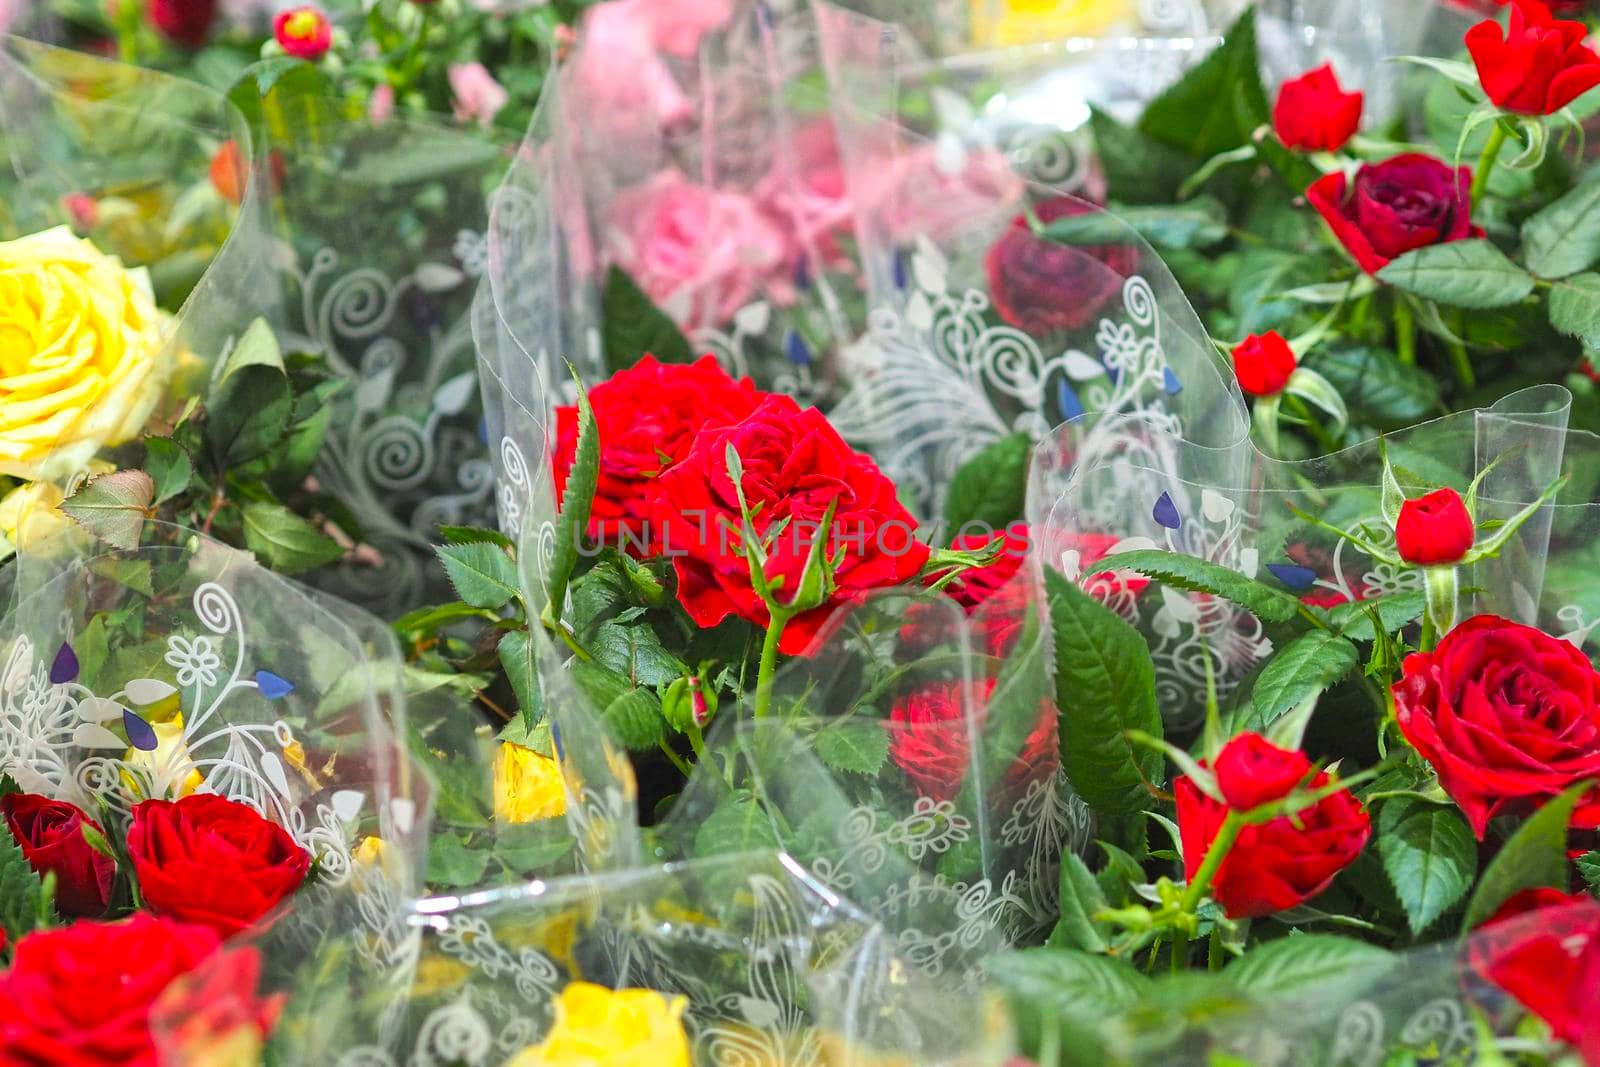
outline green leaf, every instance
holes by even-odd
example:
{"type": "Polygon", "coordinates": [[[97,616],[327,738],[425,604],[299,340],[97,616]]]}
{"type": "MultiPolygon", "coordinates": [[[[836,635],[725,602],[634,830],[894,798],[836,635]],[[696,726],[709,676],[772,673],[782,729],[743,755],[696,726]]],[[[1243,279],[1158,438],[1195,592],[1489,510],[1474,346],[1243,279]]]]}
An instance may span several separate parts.
{"type": "Polygon", "coordinates": [[[726,797],[701,824],[695,833],[694,854],[698,857],[773,849],[779,846],[778,837],[767,814],[760,804],[746,793],[740,792],[726,797]]]}
{"type": "Polygon", "coordinates": [[[42,889],[40,879],[28,863],[11,832],[0,832],[0,926],[9,936],[11,945],[15,945],[18,939],[35,928],[41,907],[42,889]]]}
{"type": "Polygon", "coordinates": [[[277,446],[287,435],[294,402],[291,387],[282,371],[263,364],[253,364],[242,367],[219,383],[211,392],[206,402],[206,439],[219,464],[226,467],[256,459],[277,446]]]}
{"type": "Polygon", "coordinates": [[[694,360],[693,349],[674,321],[656,306],[625,271],[615,265],[609,269],[603,300],[603,348],[607,369],[612,373],[631,367],[648,354],[665,363],[688,363],[694,360]]]}
{"type": "Polygon", "coordinates": [[[1271,111],[1261,77],[1253,10],[1248,10],[1226,31],[1223,43],[1146,108],[1138,128],[1144,133],[1201,161],[1250,142],[1255,130],[1269,121],[1271,111]]]}
{"type": "Polygon", "coordinates": [[[1252,692],[1257,728],[1269,725],[1283,713],[1331,686],[1360,663],[1360,654],[1355,645],[1345,638],[1319,630],[1313,630],[1296,638],[1276,652],[1257,677],[1252,692]]]}
{"type": "Polygon", "coordinates": [[[146,453],[144,467],[154,484],[154,504],[163,503],[185,492],[191,484],[194,474],[193,462],[187,450],[171,438],[150,436],[145,438],[146,453]]]}
{"type": "Polygon", "coordinates": [[[1369,984],[1395,968],[1401,961],[1387,950],[1357,940],[1324,934],[1311,934],[1286,937],[1256,946],[1224,969],[1223,975],[1242,991],[1262,1000],[1281,998],[1290,1000],[1309,995],[1320,996],[1339,985],[1357,987],[1369,984]]]}
{"type": "Polygon", "coordinates": [[[1302,604],[1295,597],[1220,565],[1191,556],[1155,549],[1143,549],[1111,555],[1094,566],[1097,571],[1121,569],[1133,570],[1177,588],[1214,595],[1244,608],[1265,622],[1286,622],[1298,616],[1302,604]]]}
{"type": "Polygon", "coordinates": [[[480,884],[490,859],[490,852],[486,849],[473,849],[461,837],[450,833],[437,833],[430,838],[426,866],[426,881],[433,886],[452,888],[472,887],[480,884]]]}
{"type": "Polygon", "coordinates": [[[1319,373],[1340,391],[1350,410],[1383,428],[1410,425],[1429,416],[1440,407],[1439,385],[1435,377],[1418,367],[1401,364],[1391,353],[1373,347],[1334,344],[1320,347],[1308,356],[1305,364],[1319,373]]]}
{"type": "Polygon", "coordinates": [[[258,317],[249,326],[218,369],[213,384],[213,392],[247,367],[260,366],[285,374],[286,369],[276,335],[267,321],[258,317]]]}
{"type": "Polygon", "coordinates": [[[522,723],[529,729],[544,716],[544,705],[533,658],[532,642],[528,630],[520,629],[509,631],[503,635],[497,647],[498,657],[518,702],[522,723]]]}
{"type": "Polygon", "coordinates": [[[1115,206],[1112,211],[1087,213],[1058,219],[1044,225],[1039,235],[1049,240],[1068,245],[1102,245],[1127,243],[1129,226],[1153,245],[1171,249],[1205,248],[1219,243],[1228,236],[1227,212],[1223,204],[1213,197],[1202,197],[1181,205],[1155,206],[1115,206]]]}
{"type": "Polygon", "coordinates": [[[1582,782],[1547,802],[1523,823],[1489,864],[1468,904],[1462,926],[1463,932],[1471,931],[1493,916],[1506,900],[1525,889],[1552,887],[1564,890],[1568,887],[1567,835],[1572,815],[1579,801],[1593,786],[1593,782],[1582,782]]]}
{"type": "Polygon", "coordinates": [[[596,661],[626,676],[636,685],[665,686],[690,673],[685,661],[664,648],[656,631],[647,624],[625,624],[613,620],[600,624],[587,644],[596,661]]]}
{"type": "Polygon", "coordinates": [[[575,842],[573,838],[564,833],[553,833],[550,824],[537,822],[501,828],[493,849],[493,856],[507,869],[524,876],[548,874],[557,862],[571,851],[575,842]]]}
{"type": "Polygon", "coordinates": [[[338,560],[344,555],[344,548],[303,518],[283,505],[262,501],[254,501],[244,505],[242,511],[244,534],[247,547],[271,568],[287,575],[297,574],[338,560]]]}
{"type": "Polygon", "coordinates": [[[633,689],[618,696],[605,707],[601,717],[610,736],[619,744],[631,751],[638,752],[648,751],[656,748],[664,737],[664,719],[660,699],[652,692],[645,689],[633,689]]]}
{"type": "Polygon", "coordinates": [[[150,475],[140,470],[120,470],[92,478],[60,505],[60,509],[92,534],[114,547],[131,550],[138,547],[143,527],[153,505],[155,494],[155,485],[150,475]]]}
{"type": "Polygon", "coordinates": [[[1032,437],[1025,433],[1016,433],[994,442],[962,465],[950,482],[945,509],[946,525],[951,536],[959,535],[964,527],[981,525],[988,530],[1000,531],[1012,522],[1023,517],[1028,467],[1033,447],[1032,437]]]}
{"type": "Polygon", "coordinates": [[[552,622],[559,625],[565,606],[567,588],[576,563],[579,543],[586,536],[596,488],[601,444],[593,410],[584,387],[579,380],[577,401],[578,415],[578,441],[572,466],[563,495],[555,542],[546,576],[547,611],[552,622]]]}
{"type": "Polygon", "coordinates": [[[128,559],[109,555],[93,559],[89,565],[92,572],[148,597],[154,597],[152,561],[141,559],[128,559]]]}
{"type": "Polygon", "coordinates": [[[437,546],[436,551],[458,596],[466,603],[474,607],[495,610],[502,608],[520,595],[518,571],[504,549],[490,542],[474,542],[465,544],[437,546]]]}
{"type": "Polygon", "coordinates": [[[1600,893],[1600,852],[1590,851],[1578,858],[1576,865],[1579,873],[1583,878],[1591,893],[1600,893]]]}
{"type": "Polygon", "coordinates": [[[1109,947],[1101,933],[1094,925],[1093,916],[1108,905],[1098,882],[1080,857],[1071,852],[1064,852],[1061,862],[1059,902],[1060,917],[1049,938],[1050,947],[1077,949],[1097,953],[1105,953],[1109,947]]]}
{"type": "Polygon", "coordinates": [[[1412,935],[1419,935],[1464,897],[1477,873],[1477,844],[1466,821],[1455,808],[1399,798],[1382,801],[1377,822],[1377,843],[1383,867],[1406,914],[1412,935]]]}
{"type": "Polygon", "coordinates": [[[1403,590],[1398,592],[1365,600],[1349,601],[1329,609],[1329,622],[1347,638],[1359,641],[1375,640],[1375,635],[1369,611],[1376,611],[1385,633],[1392,633],[1421,617],[1425,607],[1425,594],[1420,590],[1403,590]]]}
{"type": "Polygon", "coordinates": [[[1497,308],[1519,303],[1533,292],[1535,279],[1486,239],[1470,239],[1423,247],[1402,255],[1378,272],[1379,280],[1420,297],[1452,306],[1473,309],[1497,308]]]}
{"type": "Polygon", "coordinates": [[[812,739],[814,749],[818,757],[829,767],[837,771],[868,776],[876,775],[886,763],[889,747],[889,735],[880,723],[872,720],[856,718],[829,724],[815,734],[812,739]]]}
{"type": "Polygon", "coordinates": [[[489,543],[498,545],[509,551],[514,550],[515,544],[511,539],[500,532],[492,529],[457,525],[441,525],[438,530],[440,539],[447,544],[489,543]]]}
{"type": "Polygon", "coordinates": [[[1043,947],[1001,953],[986,960],[983,966],[989,978],[1000,988],[1014,1009],[1021,1008],[1020,1015],[1039,1017],[1061,1016],[1103,1022],[1137,1004],[1152,986],[1150,980],[1122,960],[1071,949],[1043,947]]]}
{"type": "Polygon", "coordinates": [[[1160,784],[1164,767],[1161,753],[1134,744],[1126,734],[1133,729],[1160,738],[1163,725],[1155,695],[1154,668],[1145,640],[1122,618],[1053,570],[1047,570],[1045,576],[1056,661],[1055,694],[1060,713],[1060,741],[1064,768],[1087,805],[1103,816],[1127,815],[1144,809],[1150,801],[1149,786],[1160,784]]]}
{"type": "Polygon", "coordinates": [[[1590,347],[1600,346],[1600,273],[1583,273],[1556,283],[1551,288],[1548,305],[1548,314],[1552,326],[1561,333],[1577,338],[1590,347]]]}
{"type": "Polygon", "coordinates": [[[1184,153],[1120,123],[1106,112],[1092,107],[1090,125],[1096,143],[1097,155],[1105,172],[1109,198],[1122,203],[1168,204],[1177,199],[1179,188],[1197,165],[1195,160],[1184,153]]]}
{"type": "Polygon", "coordinates": [[[1581,184],[1525,221],[1522,228],[1524,258],[1530,271],[1542,278],[1561,279],[1587,270],[1600,261],[1600,181],[1588,181],[1581,184]]]}

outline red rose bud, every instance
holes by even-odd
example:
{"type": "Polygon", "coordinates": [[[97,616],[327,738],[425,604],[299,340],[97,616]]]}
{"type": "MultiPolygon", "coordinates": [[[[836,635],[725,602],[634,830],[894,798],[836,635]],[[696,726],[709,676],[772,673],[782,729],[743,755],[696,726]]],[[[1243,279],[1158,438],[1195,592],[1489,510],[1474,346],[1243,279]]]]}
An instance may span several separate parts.
{"type": "Polygon", "coordinates": [[[1235,372],[1241,388],[1248,395],[1264,397],[1275,396],[1283,391],[1297,366],[1297,360],[1287,341],[1274,330],[1262,335],[1252,335],[1235,347],[1232,353],[1235,372]]]}
{"type": "Polygon", "coordinates": [[[1324,176],[1307,190],[1307,199],[1324,218],[1342,244],[1366,272],[1374,275],[1397,257],[1415,249],[1464,239],[1475,234],[1470,217],[1471,170],[1467,167],[1453,168],[1434,158],[1419,154],[1404,154],[1382,163],[1361,166],[1352,184],[1341,171],[1324,176]]]}
{"type": "MultiPolygon", "coordinates": [[[[1349,790],[1341,790],[1294,814],[1280,816],[1265,823],[1245,825],[1213,875],[1210,891],[1230,918],[1258,917],[1293,908],[1324,891],[1336,875],[1358,856],[1371,835],[1370,817],[1349,790]]],[[[1173,783],[1187,879],[1193,880],[1228,814],[1230,807],[1205,795],[1187,776],[1173,783]]],[[[1319,790],[1331,783],[1330,775],[1322,771],[1306,784],[1319,790]]]]}
{"type": "Polygon", "coordinates": [[[287,55],[309,61],[317,61],[328,52],[332,43],[332,26],[326,15],[316,7],[307,5],[282,12],[274,19],[274,35],[277,42],[287,55]]]}
{"type": "Polygon", "coordinates": [[[1396,547],[1401,558],[1411,564],[1421,566],[1448,565],[1458,563],[1473,546],[1475,539],[1474,523],[1460,494],[1452,488],[1444,487],[1419,498],[1406,500],[1402,505],[1395,526],[1396,547]]]}
{"type": "MultiPolygon", "coordinates": [[[[975,721],[969,726],[962,697],[967,688],[960,682],[931,683],[898,700],[891,710],[890,757],[922,795],[940,802],[952,800],[960,793],[971,763],[972,741],[969,731],[982,736],[996,679],[987,679],[973,686],[975,721]]],[[[1059,762],[1055,708],[1046,701],[1018,756],[1006,773],[1004,783],[1007,789],[1016,789],[1047,774],[1054,774],[1059,762]]]]}
{"type": "Polygon", "coordinates": [[[87,234],[97,225],[99,217],[99,206],[96,198],[84,193],[72,193],[62,198],[62,207],[67,212],[74,230],[80,234],[87,234]]]}
{"type": "Polygon", "coordinates": [[[1511,897],[1471,941],[1468,958],[1470,967],[1478,976],[1498,986],[1547,1023],[1557,1039],[1591,1052],[1600,1046],[1600,1024],[1593,1007],[1600,999],[1600,905],[1584,894],[1567,894],[1545,887],[1521,892],[1511,897]]]}
{"type": "Polygon", "coordinates": [[[148,0],[146,10],[150,22],[160,33],[173,42],[189,48],[198,48],[206,42],[217,13],[217,0],[148,0]]]}
{"type": "MultiPolygon", "coordinates": [[[[1131,245],[1071,246],[1034,235],[1026,216],[1018,216],[986,255],[985,267],[995,309],[1005,323],[1036,336],[1082,327],[1094,320],[1108,301],[1121,290],[1138,265],[1138,251],[1131,245]]],[[[1043,223],[1094,213],[1096,207],[1066,196],[1046,199],[1034,206],[1035,217],[1043,223]]]]}
{"type": "Polygon", "coordinates": [[[1581,22],[1556,19],[1540,0],[1513,0],[1508,33],[1494,18],[1480,23],[1466,32],[1465,43],[1476,65],[1481,84],[1491,101],[1503,110],[1530,115],[1549,115],[1559,111],[1600,83],[1600,56],[1584,43],[1589,29],[1581,22]]]}
{"type": "Polygon", "coordinates": [[[135,805],[127,848],[145,903],[154,912],[210,927],[225,938],[258,922],[298,889],[305,878],[312,858],[284,829],[247,806],[213,794],[194,794],[173,802],[154,800],[135,805]]]}
{"type": "Polygon", "coordinates": [[[74,805],[33,794],[9,794],[0,799],[0,813],[32,869],[42,876],[48,872],[56,875],[55,905],[62,914],[71,917],[94,917],[104,913],[110,901],[115,873],[115,861],[90,846],[83,833],[85,825],[101,832],[101,827],[74,805]]]}
{"type": "Polygon", "coordinates": [[[1256,733],[1244,733],[1228,742],[1217,755],[1213,767],[1218,786],[1229,807],[1236,811],[1245,812],[1288,796],[1296,787],[1310,779],[1313,766],[1303,752],[1281,749],[1256,733]]]}
{"type": "Polygon", "coordinates": [[[1273,111],[1273,126],[1278,138],[1289,148],[1302,151],[1338,151],[1353,137],[1359,126],[1362,114],[1364,97],[1361,92],[1344,92],[1330,63],[1321,67],[1284,83],[1279,92],[1273,111]]]}
{"type": "Polygon", "coordinates": [[[1442,788],[1464,812],[1478,839],[1483,840],[1489,822],[1503,810],[1530,810],[1579,782],[1600,776],[1600,678],[1586,656],[1571,643],[1509,620],[1483,614],[1459,624],[1431,652],[1408,655],[1394,690],[1398,726],[1407,740],[1436,771],[1442,788]]]}

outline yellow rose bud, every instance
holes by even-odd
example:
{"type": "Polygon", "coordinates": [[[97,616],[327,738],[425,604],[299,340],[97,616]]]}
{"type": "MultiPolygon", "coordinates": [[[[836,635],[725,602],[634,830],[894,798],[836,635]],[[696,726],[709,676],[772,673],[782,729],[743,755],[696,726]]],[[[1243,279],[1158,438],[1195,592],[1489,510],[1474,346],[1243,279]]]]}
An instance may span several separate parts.
{"type": "Polygon", "coordinates": [[[690,1067],[690,1046],[682,1019],[688,1003],[681,995],[669,998],[658,992],[640,989],[615,990],[584,982],[574,982],[564,989],[555,1006],[555,1020],[544,1041],[519,1053],[505,1067],[690,1067]]]}
{"type": "Polygon", "coordinates": [[[566,798],[560,763],[531,749],[510,742],[502,742],[494,760],[493,781],[495,818],[505,823],[518,824],[559,817],[566,813],[566,798]]]}
{"type": "Polygon", "coordinates": [[[157,307],[146,271],[128,269],[64,226],[0,244],[0,473],[33,482],[80,470],[102,447],[123,443],[140,434],[166,387],[171,361],[165,339],[170,318],[157,307]]]}
{"type": "Polygon", "coordinates": [[[4,560],[15,552],[24,550],[35,555],[49,554],[52,546],[59,543],[69,521],[64,513],[58,510],[65,496],[54,482],[34,482],[15,489],[0,500],[0,560],[4,560]]]}

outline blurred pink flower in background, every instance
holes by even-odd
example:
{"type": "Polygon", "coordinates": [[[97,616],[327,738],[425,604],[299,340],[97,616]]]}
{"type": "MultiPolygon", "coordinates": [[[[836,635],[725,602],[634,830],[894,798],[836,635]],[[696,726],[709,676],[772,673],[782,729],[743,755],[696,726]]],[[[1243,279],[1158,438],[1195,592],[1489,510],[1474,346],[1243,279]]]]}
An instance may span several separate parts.
{"type": "Polygon", "coordinates": [[[968,153],[957,169],[942,161],[935,146],[930,144],[901,153],[882,164],[864,168],[861,195],[888,239],[899,243],[922,234],[936,244],[964,235],[982,235],[990,239],[998,228],[997,219],[1007,220],[1017,212],[1026,187],[1000,152],[980,151],[968,153]]]}
{"type": "Polygon", "coordinates": [[[16,21],[21,9],[21,3],[26,0],[0,0],[0,33],[4,33],[16,21]]]}
{"type": "Polygon", "coordinates": [[[574,75],[577,97],[591,103],[593,114],[604,116],[609,132],[620,133],[640,124],[649,124],[648,132],[681,124],[693,118],[694,107],[657,51],[648,22],[640,18],[635,5],[627,0],[621,0],[592,7],[583,25],[574,75]]]}
{"type": "Polygon", "coordinates": [[[630,16],[645,26],[655,47],[672,55],[687,58],[695,54],[705,33],[723,26],[730,20],[733,10],[732,0],[616,0],[615,5],[627,9],[630,16]]]}
{"type": "Polygon", "coordinates": [[[829,120],[817,120],[795,132],[776,166],[756,187],[755,196],[786,230],[794,233],[799,247],[814,248],[832,266],[848,259],[834,237],[849,230],[854,212],[834,126],[829,120]]]}
{"type": "Polygon", "coordinates": [[[474,121],[486,126],[492,123],[495,117],[509,100],[509,94],[480,62],[450,64],[447,74],[454,96],[453,106],[456,120],[465,123],[474,121]]]}
{"type": "Polygon", "coordinates": [[[392,85],[384,82],[375,87],[369,98],[367,112],[369,121],[376,126],[382,126],[392,119],[395,109],[395,93],[392,85]]]}

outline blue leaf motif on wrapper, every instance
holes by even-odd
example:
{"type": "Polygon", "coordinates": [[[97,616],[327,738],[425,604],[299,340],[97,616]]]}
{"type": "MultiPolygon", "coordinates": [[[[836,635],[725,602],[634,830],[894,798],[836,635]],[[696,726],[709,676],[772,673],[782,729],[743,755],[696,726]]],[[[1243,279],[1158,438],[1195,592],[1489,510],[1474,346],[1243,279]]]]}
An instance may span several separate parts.
{"type": "Polygon", "coordinates": [[[1068,381],[1064,378],[1058,382],[1057,393],[1058,404],[1061,412],[1062,421],[1071,421],[1085,414],[1085,409],[1076,393],[1072,388],[1068,381]]]}
{"type": "Polygon", "coordinates": [[[1284,585],[1295,592],[1303,592],[1311,588],[1317,577],[1317,573],[1313,569],[1291,563],[1267,563],[1266,568],[1284,585]]]}
{"type": "Polygon", "coordinates": [[[78,678],[80,671],[79,661],[71,645],[64,642],[60,647],[52,663],[49,673],[49,679],[52,684],[59,685],[74,681],[78,678]]]}
{"type": "Polygon", "coordinates": [[[132,710],[123,709],[123,724],[132,747],[144,752],[154,751],[158,745],[157,735],[149,723],[132,710]]]}
{"type": "Polygon", "coordinates": [[[1177,508],[1168,492],[1164,491],[1157,500],[1152,510],[1152,516],[1155,522],[1168,530],[1176,530],[1180,528],[1182,520],[1177,508]]]}
{"type": "Polygon", "coordinates": [[[255,672],[255,681],[262,696],[268,700],[276,700],[281,699],[294,692],[295,686],[286,679],[270,671],[261,668],[255,672]]]}
{"type": "Polygon", "coordinates": [[[808,365],[812,360],[812,355],[804,340],[797,331],[791,329],[788,333],[785,342],[785,353],[790,362],[798,366],[808,365]]]}
{"type": "Polygon", "coordinates": [[[1164,369],[1164,386],[1165,390],[1169,396],[1177,396],[1182,392],[1183,386],[1181,381],[1177,374],[1169,366],[1164,369]]]}

